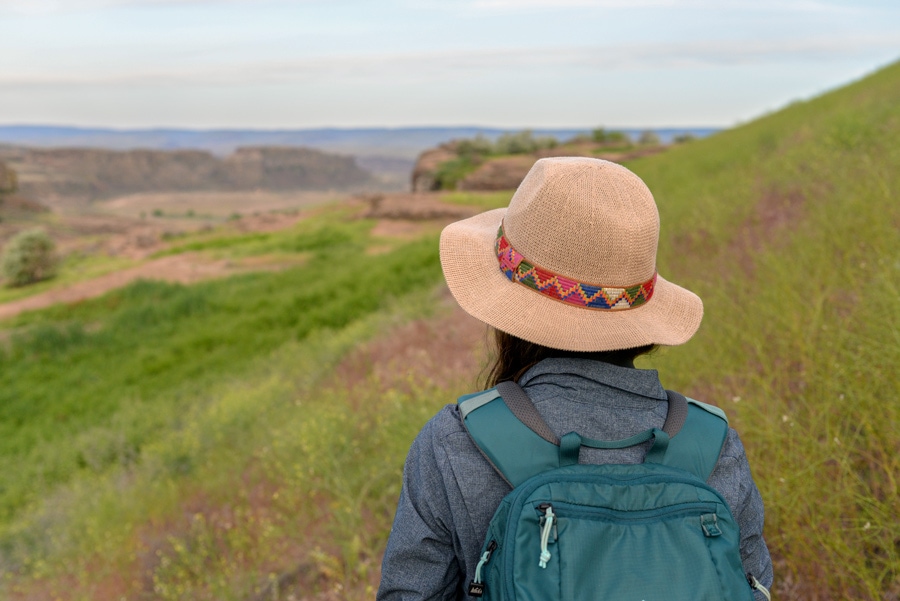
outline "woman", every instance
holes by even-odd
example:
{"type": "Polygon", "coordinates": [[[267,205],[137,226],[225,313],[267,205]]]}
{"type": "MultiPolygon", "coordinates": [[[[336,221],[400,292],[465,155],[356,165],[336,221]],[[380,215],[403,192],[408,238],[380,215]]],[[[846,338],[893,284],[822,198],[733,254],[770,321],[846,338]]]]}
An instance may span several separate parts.
{"type": "MultiPolygon", "coordinates": [[[[703,310],[698,296],[665,280],[655,272],[659,219],[654,199],[645,184],[625,167],[597,159],[570,157],[538,160],[521,184],[507,209],[493,210],[448,226],[441,236],[440,257],[448,286],[463,310],[495,329],[495,360],[488,377],[488,387],[509,379],[520,384],[557,437],[573,431],[591,439],[618,440],[664,424],[667,412],[666,394],[655,371],[634,369],[633,360],[658,345],[679,345],[690,339],[699,327],[703,310]]],[[[383,561],[379,600],[466,598],[466,584],[473,580],[489,521],[510,487],[471,442],[455,405],[446,407],[421,430],[408,455],[400,500],[383,561]]],[[[763,536],[763,505],[737,433],[730,428],[719,460],[707,483],[723,495],[740,527],[741,559],[745,572],[754,574],[766,588],[772,585],[772,564],[763,536]]],[[[581,449],[580,463],[641,463],[649,447],[649,443],[623,449],[581,449]]]]}

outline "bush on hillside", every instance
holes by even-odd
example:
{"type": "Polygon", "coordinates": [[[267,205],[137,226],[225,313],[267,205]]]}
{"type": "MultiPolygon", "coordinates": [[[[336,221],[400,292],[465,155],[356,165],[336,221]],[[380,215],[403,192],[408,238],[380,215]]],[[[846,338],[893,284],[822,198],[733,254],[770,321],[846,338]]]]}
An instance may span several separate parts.
{"type": "Polygon", "coordinates": [[[1,199],[3,194],[13,193],[17,190],[18,184],[17,176],[16,172],[0,161],[0,197],[1,199]]]}
{"type": "Polygon", "coordinates": [[[471,159],[475,157],[482,157],[494,154],[494,144],[487,138],[479,133],[475,138],[458,140],[456,147],[456,151],[459,156],[471,159]]]}
{"type": "Polygon", "coordinates": [[[482,135],[469,139],[458,140],[455,144],[455,151],[459,156],[475,162],[480,159],[488,156],[532,153],[540,150],[554,148],[560,144],[553,136],[535,137],[531,131],[525,130],[520,132],[502,134],[494,142],[482,135]]]}
{"type": "Polygon", "coordinates": [[[504,155],[507,154],[527,154],[540,150],[554,148],[558,145],[558,141],[554,138],[550,136],[540,137],[534,137],[531,131],[526,130],[521,132],[504,134],[499,137],[494,144],[494,154],[504,155]]]}
{"type": "Polygon", "coordinates": [[[435,189],[448,190],[456,189],[459,182],[476,169],[489,157],[507,155],[531,154],[541,150],[555,148],[560,144],[553,136],[535,137],[531,131],[525,130],[520,132],[502,134],[494,142],[480,134],[473,138],[456,140],[449,147],[457,156],[439,164],[434,172],[435,189]]]}
{"type": "Polygon", "coordinates": [[[0,271],[8,286],[22,286],[52,277],[55,273],[57,260],[54,242],[44,230],[38,228],[21,232],[12,238],[5,246],[0,264],[0,271]]]}
{"type": "Polygon", "coordinates": [[[656,146],[661,145],[661,139],[654,131],[646,130],[640,134],[638,141],[639,145],[656,146]]]}
{"type": "Polygon", "coordinates": [[[631,138],[625,132],[617,131],[610,131],[601,127],[593,130],[591,137],[592,141],[600,144],[613,145],[630,145],[632,142],[631,138]]]}

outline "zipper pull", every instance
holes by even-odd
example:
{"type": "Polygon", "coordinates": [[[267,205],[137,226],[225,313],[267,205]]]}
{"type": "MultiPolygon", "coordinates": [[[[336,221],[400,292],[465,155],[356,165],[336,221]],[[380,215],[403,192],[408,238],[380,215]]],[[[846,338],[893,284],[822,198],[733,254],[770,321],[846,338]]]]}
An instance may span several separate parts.
{"type": "Polygon", "coordinates": [[[470,582],[468,590],[468,595],[474,597],[479,597],[483,596],[486,587],[482,579],[481,572],[483,567],[490,559],[492,554],[498,546],[496,541],[492,540],[488,545],[487,549],[482,555],[476,567],[475,575],[474,579],[470,582]]]}
{"type": "Polygon", "coordinates": [[[541,539],[541,550],[539,562],[539,567],[546,569],[547,563],[551,558],[551,554],[547,548],[555,517],[551,503],[544,503],[538,507],[544,511],[544,515],[541,519],[542,524],[541,539]]]}
{"type": "Polygon", "coordinates": [[[771,595],[770,591],[761,584],[751,573],[747,573],[747,580],[750,585],[752,589],[759,590],[763,594],[768,601],[771,601],[771,595]]]}

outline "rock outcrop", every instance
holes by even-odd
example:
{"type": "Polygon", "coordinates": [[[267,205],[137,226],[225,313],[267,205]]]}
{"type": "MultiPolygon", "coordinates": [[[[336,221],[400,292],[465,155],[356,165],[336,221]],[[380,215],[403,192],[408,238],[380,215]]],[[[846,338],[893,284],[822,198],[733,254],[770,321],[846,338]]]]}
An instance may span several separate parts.
{"type": "Polygon", "coordinates": [[[411,191],[415,193],[433,191],[441,188],[435,174],[442,163],[458,158],[454,143],[446,143],[435,148],[424,151],[418,158],[411,177],[411,191]]]}
{"type": "Polygon", "coordinates": [[[350,189],[372,183],[373,175],[357,166],[353,157],[336,155],[305,148],[281,147],[241,148],[224,160],[205,151],[184,150],[172,151],[143,150],[119,151],[68,148],[58,149],[0,148],[0,159],[14,166],[19,173],[19,190],[25,196],[33,198],[63,197],[97,199],[139,192],[213,190],[311,190],[350,189]]]}
{"type": "MultiPolygon", "coordinates": [[[[579,140],[574,141],[549,148],[540,149],[533,152],[517,154],[480,156],[470,160],[461,177],[454,179],[452,189],[472,191],[486,191],[509,190],[517,188],[535,161],[541,158],[555,156],[586,156],[619,162],[664,151],[666,147],[661,145],[634,146],[616,150],[602,144],[579,140]]],[[[411,188],[414,193],[442,190],[442,182],[439,177],[442,169],[452,162],[460,161],[459,142],[449,142],[438,147],[427,150],[420,155],[412,173],[411,188]]]]}
{"type": "Polygon", "coordinates": [[[465,190],[479,190],[488,191],[509,190],[517,188],[520,183],[537,159],[534,155],[515,155],[494,158],[483,163],[459,181],[456,189],[465,190]]]}

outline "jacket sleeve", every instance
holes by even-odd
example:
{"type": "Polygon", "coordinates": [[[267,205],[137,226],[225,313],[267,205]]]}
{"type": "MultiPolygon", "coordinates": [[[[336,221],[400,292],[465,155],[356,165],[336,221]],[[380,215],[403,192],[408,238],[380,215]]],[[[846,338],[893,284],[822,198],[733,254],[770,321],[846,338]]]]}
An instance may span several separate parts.
{"type": "Polygon", "coordinates": [[[413,443],[405,463],[402,488],[393,524],[382,562],[381,584],[377,596],[378,601],[412,601],[448,599],[455,599],[460,579],[460,569],[453,543],[452,515],[442,475],[441,454],[435,446],[434,419],[423,428],[413,443]]]}
{"type": "MultiPolygon", "coordinates": [[[[754,575],[766,589],[771,589],[773,581],[773,566],[767,545],[763,537],[764,511],[762,499],[753,479],[743,445],[736,431],[730,428],[719,461],[707,483],[722,492],[729,504],[740,529],[740,549],[742,561],[745,572],[754,575]]],[[[766,601],[761,592],[755,591],[756,601],[766,601]]]]}

